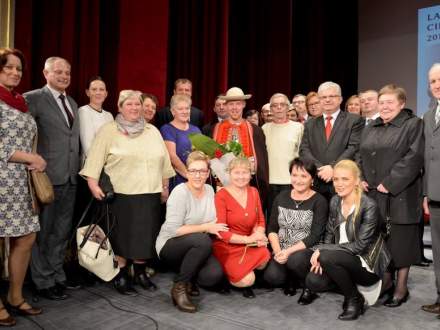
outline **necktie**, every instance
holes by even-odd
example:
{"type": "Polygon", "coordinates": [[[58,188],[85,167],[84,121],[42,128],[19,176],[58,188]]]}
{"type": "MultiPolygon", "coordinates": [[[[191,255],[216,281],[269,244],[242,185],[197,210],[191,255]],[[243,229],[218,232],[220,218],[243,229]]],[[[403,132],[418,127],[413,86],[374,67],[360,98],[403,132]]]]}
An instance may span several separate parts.
{"type": "Polygon", "coordinates": [[[65,101],[65,96],[62,94],[60,94],[59,97],[62,103],[63,108],[67,116],[68,120],[69,128],[71,128],[72,127],[74,118],[73,115],[68,108],[65,101]]]}
{"type": "Polygon", "coordinates": [[[327,116],[326,118],[325,133],[327,141],[329,140],[331,134],[332,128],[331,119],[332,121],[332,116],[327,116]]]}
{"type": "Polygon", "coordinates": [[[435,115],[435,121],[436,125],[438,125],[440,121],[440,103],[437,107],[435,115]]]}
{"type": "Polygon", "coordinates": [[[369,125],[372,120],[371,118],[367,118],[366,121],[366,126],[369,125]]]}

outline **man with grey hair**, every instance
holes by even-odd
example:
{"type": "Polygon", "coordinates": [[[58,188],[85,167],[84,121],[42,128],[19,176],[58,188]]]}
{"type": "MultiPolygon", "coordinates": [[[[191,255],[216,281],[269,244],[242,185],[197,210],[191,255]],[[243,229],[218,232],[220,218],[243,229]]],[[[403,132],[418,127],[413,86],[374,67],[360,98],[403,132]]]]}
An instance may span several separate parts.
{"type": "Polygon", "coordinates": [[[342,102],[341,89],[339,85],[333,82],[328,81],[319,85],[318,94],[323,111],[323,115],[309,120],[305,123],[305,128],[300,150],[300,156],[314,162],[318,169],[318,177],[314,184],[316,190],[322,194],[329,200],[335,193],[332,182],[333,172],[333,167],[339,160],[348,159],[354,160],[358,152],[359,148],[360,138],[364,122],[360,116],[343,111],[341,111],[340,106],[342,102]]]}
{"type": "Polygon", "coordinates": [[[361,114],[365,119],[365,124],[367,125],[372,121],[379,117],[378,102],[378,92],[375,90],[370,89],[372,90],[366,90],[359,93],[360,105],[361,110],[361,114]]]}
{"type": "Polygon", "coordinates": [[[299,122],[303,123],[307,121],[309,119],[309,115],[307,111],[306,100],[306,96],[302,94],[296,94],[292,99],[292,104],[297,112],[299,122]]]}
{"type": "Polygon", "coordinates": [[[269,184],[268,207],[268,215],[271,211],[273,202],[278,194],[282,191],[291,189],[291,181],[289,169],[289,165],[294,158],[298,157],[301,140],[303,134],[304,126],[297,122],[290,121],[287,116],[287,112],[289,108],[289,101],[287,96],[281,93],[276,93],[270,99],[270,107],[272,114],[273,121],[269,123],[265,123],[262,128],[266,138],[266,143],[269,165],[269,184]]]}
{"type": "Polygon", "coordinates": [[[430,215],[430,219],[432,242],[432,249],[437,292],[436,302],[434,304],[421,306],[423,310],[429,312],[439,314],[436,318],[440,318],[440,187],[438,183],[438,175],[440,172],[440,63],[435,63],[430,69],[428,73],[429,85],[430,90],[435,101],[430,109],[423,117],[424,125],[425,147],[425,164],[424,187],[424,201],[423,205],[425,213],[430,215]]]}
{"type": "Polygon", "coordinates": [[[38,142],[37,151],[47,162],[46,172],[54,186],[55,199],[53,203],[42,207],[40,218],[41,231],[37,234],[37,239],[32,251],[31,264],[32,279],[41,296],[53,300],[64,300],[68,296],[64,293],[66,278],[63,268],[65,253],[72,224],[79,167],[79,121],[77,103],[65,92],[70,84],[71,74],[71,66],[66,59],[59,57],[51,57],[46,60],[43,72],[47,85],[42,88],[25,93],[24,96],[28,104],[30,113],[34,116],[38,126],[38,142]]]}

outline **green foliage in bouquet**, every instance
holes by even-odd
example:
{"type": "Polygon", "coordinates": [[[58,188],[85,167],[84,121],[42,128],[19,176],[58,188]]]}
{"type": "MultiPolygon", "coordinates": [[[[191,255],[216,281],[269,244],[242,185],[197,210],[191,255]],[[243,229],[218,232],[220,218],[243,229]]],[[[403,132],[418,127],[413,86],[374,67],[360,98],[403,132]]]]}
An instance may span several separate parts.
{"type": "Polygon", "coordinates": [[[209,137],[199,133],[190,133],[188,136],[192,144],[193,149],[204,152],[209,158],[219,158],[228,152],[232,152],[236,156],[242,155],[242,145],[235,141],[230,141],[224,145],[217,143],[216,141],[209,137]]]}

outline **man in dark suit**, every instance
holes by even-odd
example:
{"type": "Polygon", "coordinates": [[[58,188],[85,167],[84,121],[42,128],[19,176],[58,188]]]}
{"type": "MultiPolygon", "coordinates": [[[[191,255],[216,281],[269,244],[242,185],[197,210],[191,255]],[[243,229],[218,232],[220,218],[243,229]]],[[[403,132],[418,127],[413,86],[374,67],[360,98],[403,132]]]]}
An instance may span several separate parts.
{"type": "MultiPolygon", "coordinates": [[[[192,82],[188,79],[184,78],[180,78],[175,81],[174,86],[174,95],[181,94],[189,96],[191,99],[192,95],[192,82]]],[[[158,111],[156,115],[155,124],[158,129],[165,124],[169,123],[174,119],[169,106],[167,106],[158,111]]],[[[201,110],[191,105],[190,120],[190,124],[196,126],[200,129],[202,129],[204,124],[203,113],[201,110]]]]}
{"type": "Polygon", "coordinates": [[[216,124],[228,118],[229,116],[227,111],[225,107],[225,100],[219,98],[224,95],[223,94],[219,94],[221,95],[218,95],[215,101],[214,108],[213,110],[215,114],[215,118],[210,122],[204,126],[203,125],[202,132],[204,135],[212,137],[213,129],[216,124]]]}
{"type": "Polygon", "coordinates": [[[67,60],[59,57],[51,57],[46,60],[43,72],[48,84],[42,88],[34,90],[24,94],[30,110],[38,125],[38,143],[37,150],[47,162],[46,171],[54,187],[55,201],[51,204],[43,207],[40,216],[41,231],[37,234],[37,239],[32,252],[31,266],[32,278],[41,296],[55,300],[61,300],[67,298],[64,289],[66,278],[63,268],[63,264],[70,231],[72,226],[72,219],[75,201],[77,178],[79,170],[79,122],[77,104],[71,97],[66,94],[66,90],[70,83],[70,71],[71,67],[67,60]]]}
{"type": "Polygon", "coordinates": [[[440,187],[438,183],[438,176],[440,172],[440,63],[435,63],[428,72],[429,84],[432,95],[436,101],[428,112],[424,114],[423,118],[424,124],[425,148],[424,202],[423,204],[425,213],[430,214],[430,219],[432,243],[432,249],[437,291],[436,303],[422,306],[423,311],[439,314],[436,318],[440,318],[440,187]]]}
{"type": "Polygon", "coordinates": [[[342,111],[341,112],[340,106],[342,99],[340,86],[333,82],[325,82],[319,86],[318,93],[323,111],[323,115],[318,117],[309,119],[305,124],[304,133],[300,149],[300,156],[305,158],[315,163],[318,168],[318,177],[314,184],[316,190],[322,194],[329,200],[335,193],[332,182],[333,170],[333,166],[339,161],[343,159],[349,159],[354,160],[359,148],[360,138],[364,122],[360,116],[342,111]]]}

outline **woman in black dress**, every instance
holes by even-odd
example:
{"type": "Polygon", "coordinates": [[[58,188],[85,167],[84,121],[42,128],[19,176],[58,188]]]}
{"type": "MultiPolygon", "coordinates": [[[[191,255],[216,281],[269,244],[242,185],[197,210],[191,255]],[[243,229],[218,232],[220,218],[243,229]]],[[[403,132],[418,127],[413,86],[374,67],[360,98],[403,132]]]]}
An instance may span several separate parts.
{"type": "Polygon", "coordinates": [[[393,264],[385,275],[383,287],[385,293],[391,294],[384,304],[389,307],[396,307],[407,301],[409,294],[407,283],[410,265],[419,263],[421,259],[418,223],[422,213],[422,183],[421,174],[424,158],[423,154],[424,150],[423,125],[422,120],[415,116],[411,110],[405,108],[406,94],[403,88],[393,85],[387,85],[379,91],[379,109],[380,117],[366,127],[363,132],[360,147],[360,161],[362,172],[364,177],[363,186],[368,195],[377,201],[382,218],[389,217],[389,236],[387,243],[393,259],[393,264]],[[392,281],[392,274],[397,270],[397,280],[395,290],[392,281]]]}
{"type": "MultiPolygon", "coordinates": [[[[310,248],[317,244],[324,232],[327,220],[328,205],[326,199],[311,188],[317,169],[313,163],[296,158],[292,161],[290,168],[292,189],[281,193],[275,198],[268,228],[268,236],[273,252],[273,258],[265,271],[264,278],[271,286],[285,286],[285,295],[294,295],[298,286],[303,285],[304,279],[310,268],[310,258],[313,252],[310,248]]],[[[318,296],[308,289],[304,289],[298,302],[304,305],[309,304],[318,296]]]]}

